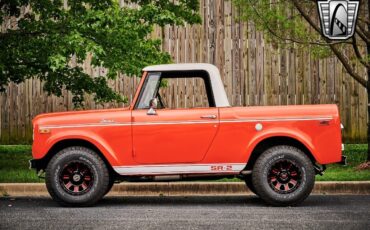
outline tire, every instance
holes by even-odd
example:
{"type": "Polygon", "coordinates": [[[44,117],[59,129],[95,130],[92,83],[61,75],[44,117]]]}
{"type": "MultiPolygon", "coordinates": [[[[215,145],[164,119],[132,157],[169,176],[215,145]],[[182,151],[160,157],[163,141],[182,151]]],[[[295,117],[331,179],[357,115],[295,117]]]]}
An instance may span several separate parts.
{"type": "Polygon", "coordinates": [[[257,194],[253,184],[252,181],[252,175],[246,175],[245,179],[245,183],[246,185],[249,189],[249,190],[258,196],[258,194],[257,194]]]}
{"type": "Polygon", "coordinates": [[[104,194],[104,196],[108,193],[109,193],[112,188],[114,184],[114,180],[115,182],[114,178],[115,177],[111,175],[109,181],[109,183],[107,189],[104,194]]]}
{"type": "Polygon", "coordinates": [[[91,149],[84,147],[68,147],[57,153],[51,160],[47,166],[45,179],[47,189],[53,200],[64,206],[90,206],[94,204],[102,198],[107,190],[109,183],[109,172],[103,160],[91,149]]]}
{"type": "Polygon", "coordinates": [[[297,205],[305,200],[309,195],[314,187],[315,177],[315,173],[313,165],[311,161],[300,149],[290,146],[281,145],[272,147],[265,151],[257,160],[254,166],[252,176],[252,182],[257,193],[268,204],[275,206],[292,206],[297,205]]]}

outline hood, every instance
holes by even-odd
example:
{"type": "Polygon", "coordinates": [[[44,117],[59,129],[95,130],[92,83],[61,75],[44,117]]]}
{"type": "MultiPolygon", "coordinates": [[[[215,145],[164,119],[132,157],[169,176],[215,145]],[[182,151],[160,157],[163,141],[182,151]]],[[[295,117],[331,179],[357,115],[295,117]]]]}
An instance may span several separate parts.
{"type": "Polygon", "coordinates": [[[109,109],[94,110],[72,111],[64,112],[46,113],[38,115],[34,118],[32,122],[34,126],[37,125],[54,125],[87,124],[105,122],[120,122],[125,117],[124,114],[129,114],[129,108],[109,109]]]}

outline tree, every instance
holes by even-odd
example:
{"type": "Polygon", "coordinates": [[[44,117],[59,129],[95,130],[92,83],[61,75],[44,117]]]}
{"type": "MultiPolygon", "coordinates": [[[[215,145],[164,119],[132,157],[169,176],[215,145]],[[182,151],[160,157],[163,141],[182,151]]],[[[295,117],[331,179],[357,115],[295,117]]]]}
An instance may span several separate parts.
{"type": "Polygon", "coordinates": [[[257,29],[264,32],[268,40],[274,43],[285,46],[295,45],[308,50],[318,57],[323,58],[334,54],[342,64],[348,73],[348,75],[361,85],[366,88],[369,102],[368,107],[368,161],[370,161],[370,81],[370,32],[369,1],[361,1],[359,10],[359,14],[355,30],[355,34],[352,38],[342,41],[336,41],[330,40],[323,36],[321,32],[319,18],[317,11],[317,0],[234,0],[241,13],[241,20],[250,21],[254,23],[257,29]],[[361,66],[367,69],[367,78],[359,74],[358,69],[354,66],[361,66]],[[352,50],[352,52],[343,52],[346,50],[352,50]]]}
{"type": "Polygon", "coordinates": [[[149,38],[154,26],[177,25],[199,23],[201,19],[198,13],[198,0],[182,0],[178,1],[164,0],[153,1],[145,0],[138,0],[124,1],[134,4],[135,7],[120,6],[118,0],[15,0],[0,0],[0,22],[4,25],[0,35],[0,91],[4,91],[9,82],[20,83],[32,77],[41,79],[44,83],[44,89],[50,94],[61,96],[63,88],[69,91],[73,94],[73,103],[77,106],[83,105],[84,94],[93,94],[96,102],[121,101],[125,100],[122,96],[112,90],[107,84],[107,79],[115,79],[118,73],[138,76],[144,66],[171,62],[170,55],[161,51],[161,40],[149,38]],[[91,65],[95,67],[104,67],[108,72],[96,77],[92,77],[83,72],[81,65],[86,59],[91,54],[91,65]],[[76,65],[71,65],[71,60],[75,61],[76,65]]]}

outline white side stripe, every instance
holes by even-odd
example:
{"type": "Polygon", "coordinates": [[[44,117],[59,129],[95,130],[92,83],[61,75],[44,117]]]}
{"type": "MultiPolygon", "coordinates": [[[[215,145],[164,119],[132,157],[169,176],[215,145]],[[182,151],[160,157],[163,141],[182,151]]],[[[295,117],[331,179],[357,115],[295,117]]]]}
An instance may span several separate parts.
{"type": "Polygon", "coordinates": [[[131,125],[136,126],[153,125],[174,125],[191,124],[217,124],[220,122],[218,121],[204,121],[198,120],[200,121],[194,120],[191,120],[187,121],[172,121],[150,122],[135,122],[131,125]]]}
{"type": "Polygon", "coordinates": [[[295,118],[263,118],[259,119],[255,118],[247,119],[233,119],[217,121],[187,120],[189,121],[170,121],[148,122],[136,122],[130,123],[132,122],[112,123],[96,123],[76,124],[54,125],[50,125],[40,126],[40,129],[47,128],[51,128],[55,129],[60,128],[68,128],[91,127],[104,127],[125,126],[129,126],[133,125],[133,126],[156,125],[181,125],[202,124],[235,123],[260,122],[280,122],[295,121],[324,120],[331,120],[334,118],[332,117],[300,117],[295,118]]]}
{"type": "Polygon", "coordinates": [[[63,128],[72,128],[89,127],[104,127],[109,126],[107,127],[118,126],[129,126],[132,124],[128,122],[126,123],[93,123],[79,124],[75,124],[57,125],[52,125],[40,126],[39,129],[48,128],[54,129],[63,128]]]}
{"type": "Polygon", "coordinates": [[[334,118],[332,117],[306,117],[294,118],[290,118],[286,117],[288,118],[263,118],[257,119],[259,118],[241,119],[236,120],[234,119],[226,120],[222,120],[221,123],[232,123],[249,122],[275,122],[294,121],[299,121],[318,120],[331,120],[334,118]]]}
{"type": "Polygon", "coordinates": [[[237,173],[243,170],[246,164],[244,163],[219,163],[215,164],[183,164],[161,165],[149,165],[127,166],[119,166],[113,167],[115,171],[119,174],[124,175],[152,175],[161,174],[159,175],[168,174],[185,174],[202,173],[206,174],[211,173],[237,173]]]}

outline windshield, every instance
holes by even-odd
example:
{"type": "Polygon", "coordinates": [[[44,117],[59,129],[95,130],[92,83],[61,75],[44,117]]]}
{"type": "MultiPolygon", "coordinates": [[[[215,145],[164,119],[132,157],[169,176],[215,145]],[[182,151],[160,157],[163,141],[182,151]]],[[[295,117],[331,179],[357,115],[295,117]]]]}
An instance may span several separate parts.
{"type": "Polygon", "coordinates": [[[148,109],[149,107],[150,100],[155,97],[156,92],[160,77],[160,73],[150,73],[146,80],[146,81],[143,87],[144,87],[141,95],[139,101],[137,108],[140,109],[148,109]]]}

